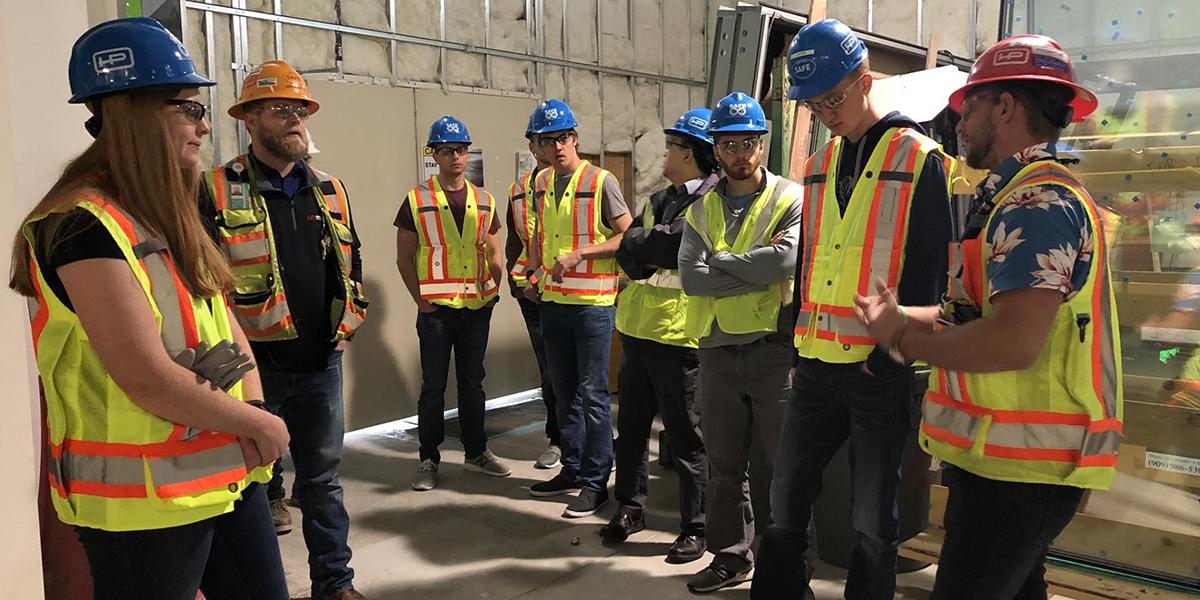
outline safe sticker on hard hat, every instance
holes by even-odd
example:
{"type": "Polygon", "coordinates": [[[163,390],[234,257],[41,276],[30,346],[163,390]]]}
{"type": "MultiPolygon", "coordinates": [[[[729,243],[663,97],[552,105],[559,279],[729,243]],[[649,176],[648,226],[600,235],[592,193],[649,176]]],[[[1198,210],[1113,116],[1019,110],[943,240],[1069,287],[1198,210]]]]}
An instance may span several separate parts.
{"type": "Polygon", "coordinates": [[[745,116],[750,105],[743,103],[739,103],[737,104],[731,104],[728,111],[729,115],[734,116],[745,116]]]}
{"type": "Polygon", "coordinates": [[[131,48],[127,47],[116,48],[100,51],[93,54],[93,66],[97,74],[102,74],[129,69],[133,67],[135,63],[133,54],[131,48]]]}
{"type": "Polygon", "coordinates": [[[557,119],[559,116],[559,110],[556,108],[552,108],[544,111],[544,117],[547,119],[557,119]]]}
{"type": "Polygon", "coordinates": [[[277,86],[277,78],[259,78],[256,84],[258,88],[269,87],[273,87],[277,86]]]}
{"type": "Polygon", "coordinates": [[[705,120],[698,117],[693,116],[688,119],[687,123],[692,126],[699,129],[706,129],[708,126],[708,121],[705,120]]]}
{"type": "Polygon", "coordinates": [[[791,78],[794,80],[801,80],[808,79],[816,73],[817,67],[814,59],[809,58],[798,62],[792,70],[791,78]]]}
{"type": "Polygon", "coordinates": [[[450,123],[446,125],[447,132],[460,133],[460,128],[457,123],[450,123]]]}

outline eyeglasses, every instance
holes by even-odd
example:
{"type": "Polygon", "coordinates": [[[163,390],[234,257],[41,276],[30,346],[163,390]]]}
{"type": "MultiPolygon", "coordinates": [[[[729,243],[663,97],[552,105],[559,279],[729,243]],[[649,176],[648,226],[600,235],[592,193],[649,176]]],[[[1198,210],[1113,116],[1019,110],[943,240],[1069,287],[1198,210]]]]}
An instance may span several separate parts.
{"type": "Polygon", "coordinates": [[[442,157],[447,157],[466,154],[469,150],[469,146],[462,145],[460,146],[442,146],[434,149],[434,153],[442,157]]]}
{"type": "Polygon", "coordinates": [[[576,136],[573,132],[568,132],[555,137],[550,137],[544,136],[539,138],[537,142],[539,146],[545,149],[551,149],[556,148],[559,144],[565,146],[569,140],[576,136]]]}
{"type": "Polygon", "coordinates": [[[677,147],[681,149],[691,149],[685,144],[673,141],[668,139],[665,143],[665,147],[669,150],[672,146],[677,147]]]}
{"type": "Polygon", "coordinates": [[[740,141],[732,140],[717,143],[716,146],[723,154],[730,155],[734,155],[751,151],[757,147],[762,139],[758,137],[746,139],[740,141]]]}
{"type": "Polygon", "coordinates": [[[836,108],[844,103],[847,99],[849,93],[866,74],[861,75],[853,82],[839,93],[835,95],[818,102],[804,101],[804,105],[816,115],[824,110],[830,110],[836,108]]]}
{"type": "Polygon", "coordinates": [[[273,105],[264,107],[271,115],[281,120],[289,120],[295,114],[301,121],[307,120],[311,113],[307,106],[298,106],[282,104],[280,105],[273,105]]]}
{"type": "Polygon", "coordinates": [[[177,106],[180,112],[186,118],[194,124],[198,124],[204,119],[207,112],[206,106],[198,102],[190,100],[170,99],[165,102],[169,105],[177,106]]]}

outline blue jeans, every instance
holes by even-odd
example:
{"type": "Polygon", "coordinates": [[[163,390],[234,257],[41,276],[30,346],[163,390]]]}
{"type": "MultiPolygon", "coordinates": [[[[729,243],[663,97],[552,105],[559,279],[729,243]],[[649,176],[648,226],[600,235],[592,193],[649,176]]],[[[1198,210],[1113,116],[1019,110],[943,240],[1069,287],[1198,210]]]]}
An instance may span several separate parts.
{"type": "Polygon", "coordinates": [[[552,445],[561,446],[556,410],[556,397],[554,393],[546,355],[545,344],[541,330],[540,305],[524,298],[517,298],[535,355],[541,377],[540,381],[542,398],[547,411],[547,420],[545,428],[546,435],[552,445]]]}
{"type": "Polygon", "coordinates": [[[251,483],[246,489],[232,512],[191,524],[163,529],[117,532],[78,527],[76,531],[88,559],[93,582],[94,600],[194,600],[198,588],[210,600],[287,600],[289,595],[270,511],[263,486],[251,483]]]}
{"type": "Polygon", "coordinates": [[[851,522],[858,535],[845,588],[846,599],[893,599],[899,530],[896,502],[903,448],[910,424],[911,377],[906,369],[891,377],[878,377],[861,372],[861,364],[833,364],[802,358],[793,379],[793,388],[784,415],[771,490],[772,524],[764,531],[750,596],[756,600],[797,597],[806,592],[809,582],[804,555],[809,546],[805,531],[810,521],[811,507],[822,491],[822,471],[848,438],[851,475],[851,522]]]}
{"type": "Polygon", "coordinates": [[[418,404],[419,455],[421,460],[431,460],[440,464],[439,446],[445,440],[445,394],[452,352],[455,358],[458,399],[458,415],[461,428],[461,438],[467,460],[477,457],[487,449],[487,436],[484,430],[484,421],[486,396],[483,387],[485,373],[484,362],[493,310],[491,306],[473,310],[438,306],[433,313],[418,312],[416,326],[419,340],[422,375],[422,384],[418,404]]]}
{"type": "Polygon", "coordinates": [[[579,481],[582,487],[600,491],[606,490],[613,464],[612,416],[608,388],[609,361],[615,318],[615,306],[573,305],[543,302],[541,306],[541,322],[549,366],[557,398],[556,409],[561,438],[562,462],[561,476],[579,481]]]}
{"type": "MultiPolygon", "coordinates": [[[[343,503],[343,491],[338,475],[345,431],[342,395],[342,351],[330,353],[327,369],[302,374],[284,371],[266,361],[259,365],[267,408],[285,421],[291,437],[290,454],[296,472],[293,493],[299,502],[302,513],[302,530],[309,553],[309,567],[313,596],[333,595],[352,587],[353,571],[349,566],[351,551],[347,542],[350,520],[343,503]]],[[[278,462],[267,495],[272,500],[284,498],[281,471],[278,462]]]]}

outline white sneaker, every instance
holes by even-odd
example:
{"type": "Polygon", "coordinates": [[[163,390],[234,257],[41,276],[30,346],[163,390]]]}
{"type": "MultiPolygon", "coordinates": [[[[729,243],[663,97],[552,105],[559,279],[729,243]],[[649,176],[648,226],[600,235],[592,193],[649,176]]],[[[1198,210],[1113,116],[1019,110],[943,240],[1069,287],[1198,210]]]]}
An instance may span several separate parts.
{"type": "Polygon", "coordinates": [[[535,467],[541,469],[551,469],[560,466],[561,462],[561,450],[558,445],[550,444],[547,448],[538,458],[535,463],[535,467]]]}
{"type": "Polygon", "coordinates": [[[469,459],[464,462],[463,467],[465,471],[480,473],[498,477],[506,477],[511,475],[511,471],[504,463],[500,461],[496,455],[489,450],[485,450],[483,453],[473,459],[469,459]]]}
{"type": "Polygon", "coordinates": [[[427,491],[435,488],[438,481],[438,464],[430,459],[426,459],[420,463],[412,484],[413,489],[419,491],[427,491]]]}

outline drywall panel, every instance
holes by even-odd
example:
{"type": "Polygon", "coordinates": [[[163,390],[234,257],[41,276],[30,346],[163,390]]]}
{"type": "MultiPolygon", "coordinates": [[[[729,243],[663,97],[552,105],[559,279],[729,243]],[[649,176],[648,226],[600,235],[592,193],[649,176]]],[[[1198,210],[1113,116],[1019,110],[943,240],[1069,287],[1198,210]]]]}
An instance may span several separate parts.
{"type": "Polygon", "coordinates": [[[1002,0],[977,0],[977,21],[976,46],[971,57],[977,56],[999,40],[999,17],[1002,0]]]}
{"type": "MultiPolygon", "coordinates": [[[[400,88],[333,81],[310,81],[310,90],[322,103],[322,111],[308,122],[322,150],[313,163],[345,181],[352,202],[356,227],[363,244],[364,281],[371,303],[368,319],[346,353],[345,388],[348,428],[357,428],[415,414],[420,385],[419,347],[415,331],[416,310],[396,270],[394,217],[406,192],[418,183],[418,161],[430,123],[446,114],[455,115],[466,123],[475,145],[485,150],[485,186],[502,204],[515,172],[515,153],[527,149],[523,135],[525,122],[536,104],[534,100],[400,88]]],[[[506,288],[492,320],[484,386],[489,398],[538,387],[537,369],[518,308],[506,288]]],[[[447,408],[456,406],[453,377],[446,396],[447,408]]]]}
{"type": "MultiPolygon", "coordinates": [[[[958,56],[972,56],[972,49],[968,47],[970,42],[968,37],[970,18],[970,4],[961,0],[924,0],[923,21],[924,21],[923,34],[924,39],[918,42],[921,46],[927,46],[931,34],[936,32],[939,37],[939,50],[948,50],[958,56]]],[[[990,20],[998,25],[998,12],[990,20]]]]}

